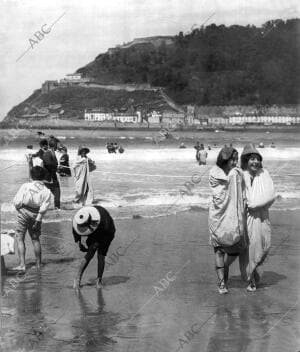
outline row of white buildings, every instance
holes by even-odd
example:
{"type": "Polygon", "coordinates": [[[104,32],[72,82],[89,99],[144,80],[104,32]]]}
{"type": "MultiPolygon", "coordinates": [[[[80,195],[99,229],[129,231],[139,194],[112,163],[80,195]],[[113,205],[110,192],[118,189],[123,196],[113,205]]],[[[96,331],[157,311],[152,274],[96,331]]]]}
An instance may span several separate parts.
{"type": "MultiPolygon", "coordinates": [[[[289,125],[300,124],[300,116],[245,116],[237,115],[224,117],[222,116],[200,116],[197,118],[192,114],[168,110],[163,112],[155,111],[148,113],[145,120],[150,124],[161,124],[173,126],[180,125],[185,125],[189,126],[198,125],[227,126],[225,125],[244,125],[248,124],[259,125],[270,125],[274,124],[285,125],[289,125]]],[[[106,121],[110,121],[124,123],[139,123],[143,122],[141,111],[127,113],[111,112],[106,112],[101,109],[86,109],[84,113],[84,119],[87,121],[101,122],[106,121]]]]}
{"type": "Polygon", "coordinates": [[[99,109],[86,109],[84,113],[84,119],[87,121],[99,121],[97,122],[109,121],[125,123],[142,123],[141,112],[139,111],[135,113],[124,113],[104,112],[99,109]]]}
{"type": "Polygon", "coordinates": [[[287,125],[300,124],[300,116],[246,116],[236,115],[224,117],[222,116],[199,116],[197,119],[193,114],[185,113],[187,114],[176,112],[172,113],[168,112],[159,113],[154,110],[148,117],[148,122],[156,124],[157,123],[166,123],[188,125],[211,125],[215,126],[238,125],[244,125],[248,124],[259,125],[269,125],[276,124],[287,125]]]}
{"type": "Polygon", "coordinates": [[[227,117],[208,117],[203,124],[216,125],[245,125],[249,124],[258,125],[269,125],[276,124],[285,125],[300,124],[300,116],[231,116],[227,117]]]}

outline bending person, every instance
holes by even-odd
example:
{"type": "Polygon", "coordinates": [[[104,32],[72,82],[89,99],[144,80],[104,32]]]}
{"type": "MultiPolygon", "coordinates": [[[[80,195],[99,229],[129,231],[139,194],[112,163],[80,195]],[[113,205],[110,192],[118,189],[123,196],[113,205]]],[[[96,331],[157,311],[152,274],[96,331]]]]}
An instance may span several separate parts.
{"type": "Polygon", "coordinates": [[[97,251],[98,267],[96,286],[98,288],[102,288],[102,280],[105,264],[105,257],[115,234],[115,226],[112,218],[106,209],[100,206],[86,206],[78,210],[73,219],[73,236],[76,243],[78,243],[80,251],[87,252],[79,267],[75,278],[73,287],[76,289],[80,289],[81,279],[83,274],[88,265],[97,251]],[[87,249],[81,242],[82,238],[86,239],[87,249]]]}
{"type": "Polygon", "coordinates": [[[244,251],[247,245],[246,230],[246,219],[244,199],[244,185],[242,171],[236,167],[238,160],[238,152],[231,147],[223,147],[219,153],[216,164],[210,171],[209,182],[212,193],[212,201],[209,210],[209,220],[210,244],[214,247],[216,271],[219,280],[218,289],[220,294],[228,293],[227,283],[228,279],[230,265],[240,253],[244,251]]]}
{"type": "Polygon", "coordinates": [[[259,279],[259,275],[256,268],[263,263],[269,251],[271,242],[271,228],[269,218],[269,208],[273,203],[276,198],[274,189],[273,182],[267,170],[262,167],[262,157],[253,144],[245,146],[241,156],[241,166],[244,171],[244,176],[246,188],[247,206],[247,225],[249,240],[249,249],[240,258],[240,264],[242,276],[246,276],[249,283],[247,289],[249,291],[255,291],[259,279]]]}

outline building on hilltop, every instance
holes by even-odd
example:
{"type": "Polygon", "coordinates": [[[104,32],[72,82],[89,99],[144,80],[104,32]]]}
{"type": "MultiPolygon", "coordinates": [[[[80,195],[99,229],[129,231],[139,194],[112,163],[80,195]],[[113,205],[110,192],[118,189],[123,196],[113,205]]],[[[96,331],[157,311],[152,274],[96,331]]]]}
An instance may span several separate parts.
{"type": "Polygon", "coordinates": [[[59,87],[59,85],[58,81],[54,80],[46,80],[42,85],[42,94],[44,94],[50,92],[50,91],[59,87]]]}
{"type": "Polygon", "coordinates": [[[74,81],[81,80],[82,78],[82,74],[80,73],[73,73],[69,74],[66,74],[66,75],[65,79],[70,81],[74,81]]]}
{"type": "Polygon", "coordinates": [[[149,37],[135,38],[130,42],[118,47],[118,49],[120,48],[125,49],[130,47],[134,45],[141,44],[147,44],[149,43],[156,47],[158,47],[163,44],[167,46],[170,45],[172,45],[174,42],[174,37],[170,36],[151,36],[153,37],[149,37]]]}
{"type": "Polygon", "coordinates": [[[81,73],[72,73],[70,74],[66,74],[65,78],[64,78],[60,80],[60,84],[65,85],[70,85],[84,83],[90,82],[90,79],[86,77],[83,77],[81,73]]]}

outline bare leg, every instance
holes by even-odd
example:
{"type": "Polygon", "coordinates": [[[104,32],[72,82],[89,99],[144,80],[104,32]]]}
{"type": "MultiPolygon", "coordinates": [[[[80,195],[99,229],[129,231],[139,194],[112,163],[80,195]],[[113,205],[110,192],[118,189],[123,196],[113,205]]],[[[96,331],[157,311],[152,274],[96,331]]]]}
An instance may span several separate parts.
{"type": "Polygon", "coordinates": [[[84,272],[90,261],[85,258],[81,261],[79,268],[79,269],[76,276],[74,280],[74,283],[73,288],[74,288],[78,289],[80,286],[82,276],[84,272]]]}
{"type": "Polygon", "coordinates": [[[16,236],[18,250],[19,260],[20,258],[20,263],[19,267],[26,269],[25,268],[25,259],[26,247],[24,241],[24,236],[20,234],[17,233],[16,236]]]}
{"type": "Polygon", "coordinates": [[[34,239],[36,240],[32,240],[32,245],[33,243],[34,250],[36,261],[36,268],[39,269],[41,268],[41,247],[40,240],[38,239],[34,239]]]}
{"type": "Polygon", "coordinates": [[[4,258],[4,256],[1,256],[1,271],[0,275],[2,276],[6,275],[6,268],[4,258]]]}
{"type": "Polygon", "coordinates": [[[215,254],[215,260],[217,275],[219,280],[218,289],[220,294],[228,293],[228,289],[226,287],[225,275],[224,268],[224,253],[220,252],[222,251],[217,251],[215,254]]]}
{"type": "Polygon", "coordinates": [[[82,277],[83,274],[89,263],[93,257],[97,249],[97,246],[93,245],[91,246],[90,246],[86,255],[84,259],[82,260],[80,265],[76,276],[74,280],[73,288],[78,289],[79,289],[82,277]]]}
{"type": "Polygon", "coordinates": [[[215,254],[215,263],[218,277],[220,281],[224,281],[224,254],[222,252],[218,251],[215,254]]]}
{"type": "Polygon", "coordinates": [[[98,252],[98,275],[96,285],[97,288],[101,288],[102,286],[102,278],[104,270],[105,264],[105,258],[102,254],[98,252]]]}
{"type": "Polygon", "coordinates": [[[237,257],[237,256],[228,255],[226,252],[225,256],[224,265],[224,273],[225,283],[227,283],[229,274],[229,267],[234,261],[237,257]]]}

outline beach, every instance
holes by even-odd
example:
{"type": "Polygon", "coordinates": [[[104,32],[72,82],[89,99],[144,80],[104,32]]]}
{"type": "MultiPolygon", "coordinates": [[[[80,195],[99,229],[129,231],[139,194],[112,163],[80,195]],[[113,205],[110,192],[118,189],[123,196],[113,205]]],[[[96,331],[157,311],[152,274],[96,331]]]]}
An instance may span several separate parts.
{"type": "MultiPolygon", "coordinates": [[[[295,351],[299,344],[299,318],[297,301],[299,292],[299,232],[300,228],[299,211],[272,212],[271,219],[273,226],[272,247],[267,261],[263,266],[262,282],[256,293],[246,292],[246,283],[241,281],[237,261],[233,265],[230,273],[229,294],[221,297],[217,291],[213,252],[208,243],[207,212],[199,210],[153,219],[118,220],[116,237],[112,244],[107,259],[108,264],[104,276],[104,288],[97,291],[94,285],[96,269],[96,259],[92,262],[85,275],[80,295],[76,294],[72,287],[72,280],[82,255],[72,242],[69,222],[52,224],[48,237],[43,237],[45,264],[40,274],[30,267],[24,279],[14,284],[14,288],[2,299],[2,334],[1,347],[6,351],[134,351],[295,351]]],[[[28,244],[28,262],[33,263],[33,252],[28,244]]],[[[17,262],[12,255],[7,261],[9,267],[17,262]]],[[[9,281],[13,277],[7,277],[5,283],[6,290],[12,287],[9,281]]]]}
{"type": "MultiPolygon", "coordinates": [[[[10,272],[3,282],[1,302],[1,350],[18,352],[41,351],[161,351],[252,351],[295,351],[299,349],[299,313],[298,302],[299,288],[300,172],[299,160],[300,152],[297,134],[271,134],[211,133],[185,137],[187,149],[178,149],[178,139],[154,145],[150,141],[151,135],[127,134],[119,137],[106,134],[89,139],[86,132],[80,137],[69,134],[63,141],[68,147],[71,163],[75,159],[78,144],[87,142],[91,150],[90,157],[96,162],[97,168],[92,174],[96,203],[105,206],[115,220],[117,231],[107,256],[103,290],[95,290],[96,258],[92,261],[83,277],[83,287],[78,295],[71,286],[82,256],[73,240],[71,222],[75,210],[71,202],[74,197],[74,182],[72,178],[60,179],[62,192],[62,209],[59,213],[52,207],[45,217],[42,227],[43,269],[39,272],[33,267],[34,257],[30,240],[26,235],[26,257],[28,269],[25,276],[10,272]],[[246,283],[241,281],[237,261],[231,266],[228,295],[218,295],[213,250],[208,244],[208,227],[207,222],[210,193],[208,186],[208,172],[215,162],[219,147],[231,141],[240,153],[246,141],[265,141],[266,148],[260,150],[264,158],[263,163],[270,173],[281,199],[271,208],[272,242],[270,253],[262,268],[262,282],[255,293],[246,292],[246,283]],[[196,165],[194,146],[197,139],[212,146],[206,166],[196,165]],[[125,147],[125,154],[108,154],[104,145],[109,138],[114,138],[125,147]],[[271,140],[275,141],[277,149],[266,147],[271,140]]],[[[18,138],[0,150],[1,170],[0,174],[1,192],[1,230],[14,229],[15,212],[11,202],[20,185],[28,180],[28,171],[24,155],[27,142],[37,147],[38,138],[18,138]]],[[[18,263],[16,254],[5,256],[7,268],[11,268],[18,263]]]]}

